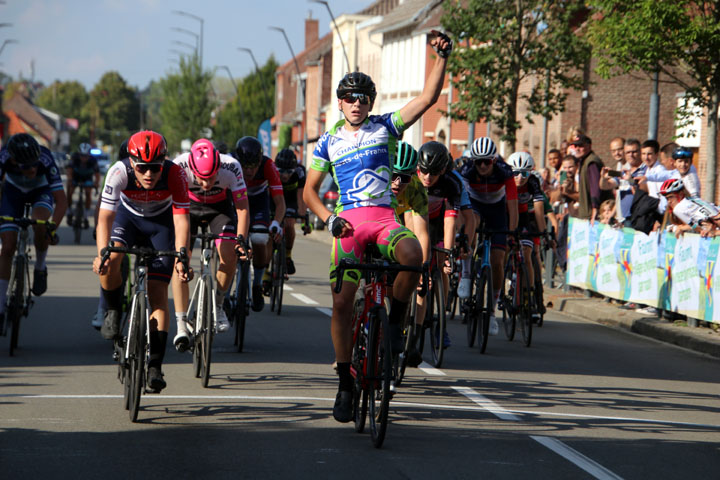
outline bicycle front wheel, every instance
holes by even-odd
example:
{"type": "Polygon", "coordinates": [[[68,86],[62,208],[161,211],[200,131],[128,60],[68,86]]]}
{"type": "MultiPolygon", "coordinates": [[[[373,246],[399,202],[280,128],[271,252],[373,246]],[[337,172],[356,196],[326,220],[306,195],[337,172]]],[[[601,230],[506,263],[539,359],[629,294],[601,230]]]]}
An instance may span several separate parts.
{"type": "Polygon", "coordinates": [[[513,341],[516,329],[516,316],[517,316],[515,291],[518,287],[513,280],[513,275],[515,271],[512,259],[507,264],[504,273],[503,283],[501,289],[502,314],[503,325],[506,336],[509,341],[513,341]]]}
{"type": "Polygon", "coordinates": [[[18,344],[20,324],[24,309],[25,289],[25,284],[26,260],[24,256],[18,255],[14,260],[14,276],[13,285],[11,289],[11,297],[9,303],[9,307],[6,315],[10,324],[11,332],[9,355],[13,356],[18,344]]]}
{"type": "Polygon", "coordinates": [[[478,276],[475,270],[472,275],[471,290],[467,299],[465,299],[461,308],[463,312],[463,320],[466,325],[467,341],[468,347],[472,348],[475,343],[479,323],[478,312],[480,305],[476,305],[476,294],[481,288],[479,274],[478,276]]]}
{"type": "Polygon", "coordinates": [[[200,288],[198,306],[198,314],[201,321],[200,341],[202,354],[201,361],[200,377],[202,386],[207,388],[210,376],[213,333],[213,316],[212,293],[210,286],[210,282],[201,277],[200,280],[203,284],[200,288]]]}
{"type": "Polygon", "coordinates": [[[276,296],[277,310],[277,314],[280,315],[282,309],[286,264],[286,252],[285,247],[284,240],[281,240],[280,246],[278,248],[278,267],[277,280],[273,283],[277,285],[276,289],[277,289],[275,296],[276,296]]]}
{"type": "Polygon", "coordinates": [[[378,309],[376,313],[372,314],[369,335],[369,343],[374,347],[370,350],[374,355],[369,358],[368,371],[368,386],[370,429],[372,443],[377,449],[382,446],[387,429],[390,394],[390,386],[392,379],[392,356],[390,340],[388,333],[388,320],[384,309],[378,309]]]}
{"type": "Polygon", "coordinates": [[[484,266],[481,271],[480,286],[477,292],[477,297],[476,304],[479,308],[479,315],[478,336],[477,341],[480,352],[485,353],[487,347],[489,332],[490,317],[493,312],[493,294],[491,270],[489,266],[484,266]]]}
{"type": "Polygon", "coordinates": [[[445,309],[444,304],[443,285],[441,273],[436,269],[432,275],[432,286],[429,304],[427,309],[428,315],[426,318],[427,325],[431,328],[430,332],[431,348],[433,363],[434,368],[440,368],[442,364],[444,353],[444,339],[446,334],[445,309]]]}
{"type": "Polygon", "coordinates": [[[533,300],[530,285],[530,281],[527,269],[524,263],[520,263],[519,270],[518,280],[521,280],[519,300],[518,320],[524,344],[527,348],[531,345],[532,337],[532,322],[533,300]]]}
{"type": "Polygon", "coordinates": [[[368,393],[366,388],[367,376],[367,372],[366,367],[369,353],[368,336],[364,329],[364,323],[362,318],[364,307],[364,299],[362,286],[356,294],[353,310],[352,325],[361,331],[354,331],[354,338],[355,340],[352,355],[352,370],[354,370],[353,405],[353,417],[356,432],[361,433],[364,431],[368,408],[368,393]]]}
{"type": "Polygon", "coordinates": [[[129,383],[129,416],[132,423],[137,421],[141,395],[144,388],[145,362],[147,351],[147,319],[146,300],[144,294],[136,294],[133,302],[134,306],[132,311],[128,329],[128,340],[129,344],[128,353],[128,375],[126,379],[129,383]]]}
{"type": "Polygon", "coordinates": [[[234,315],[235,325],[235,344],[237,347],[237,351],[241,353],[243,351],[245,332],[247,313],[248,315],[247,305],[249,278],[249,270],[250,266],[249,261],[242,262],[238,274],[240,277],[237,283],[235,301],[234,315]]]}

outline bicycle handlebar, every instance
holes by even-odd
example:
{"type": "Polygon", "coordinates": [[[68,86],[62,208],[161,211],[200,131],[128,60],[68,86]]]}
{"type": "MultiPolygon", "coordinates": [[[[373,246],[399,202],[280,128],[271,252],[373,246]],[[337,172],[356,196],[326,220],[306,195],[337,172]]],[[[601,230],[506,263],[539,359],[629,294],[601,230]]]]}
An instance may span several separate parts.
{"type": "Polygon", "coordinates": [[[150,247],[116,247],[112,241],[107,246],[101,250],[101,263],[99,269],[101,271],[109,259],[111,253],[121,253],[133,255],[139,257],[138,265],[147,265],[154,258],[165,256],[170,256],[179,259],[183,266],[186,272],[190,272],[189,265],[189,260],[186,248],[182,247],[179,252],[173,250],[161,251],[155,250],[150,247]]]}
{"type": "Polygon", "coordinates": [[[0,223],[13,223],[23,228],[33,225],[46,225],[52,228],[58,225],[50,220],[31,219],[25,217],[17,218],[9,216],[0,216],[0,223]]]}

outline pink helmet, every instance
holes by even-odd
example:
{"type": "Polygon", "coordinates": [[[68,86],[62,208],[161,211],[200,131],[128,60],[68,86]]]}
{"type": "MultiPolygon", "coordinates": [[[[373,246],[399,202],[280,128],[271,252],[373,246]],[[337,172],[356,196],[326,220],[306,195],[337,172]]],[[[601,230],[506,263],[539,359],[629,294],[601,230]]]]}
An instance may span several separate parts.
{"type": "Polygon", "coordinates": [[[220,166],[220,155],[210,140],[206,139],[198,139],[192,146],[189,155],[189,165],[194,175],[204,179],[212,177],[218,170],[220,166]]]}

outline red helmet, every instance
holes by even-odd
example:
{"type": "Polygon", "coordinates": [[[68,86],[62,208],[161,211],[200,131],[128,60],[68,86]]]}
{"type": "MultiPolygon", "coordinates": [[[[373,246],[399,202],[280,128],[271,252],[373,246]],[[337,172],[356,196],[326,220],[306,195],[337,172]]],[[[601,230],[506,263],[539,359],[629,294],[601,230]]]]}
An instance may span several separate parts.
{"type": "Polygon", "coordinates": [[[673,178],[674,179],[669,179],[663,182],[660,189],[660,193],[663,195],[667,195],[673,193],[681,192],[684,187],[683,181],[679,179],[673,178]]]}
{"type": "Polygon", "coordinates": [[[206,179],[212,177],[218,170],[220,166],[220,155],[210,140],[204,139],[198,139],[192,146],[189,155],[189,166],[194,175],[200,178],[206,179]]]}
{"type": "Polygon", "coordinates": [[[131,136],[128,142],[128,151],[129,155],[134,161],[147,163],[156,162],[161,162],[165,160],[167,153],[167,147],[166,142],[163,136],[155,131],[140,131],[131,136]]]}

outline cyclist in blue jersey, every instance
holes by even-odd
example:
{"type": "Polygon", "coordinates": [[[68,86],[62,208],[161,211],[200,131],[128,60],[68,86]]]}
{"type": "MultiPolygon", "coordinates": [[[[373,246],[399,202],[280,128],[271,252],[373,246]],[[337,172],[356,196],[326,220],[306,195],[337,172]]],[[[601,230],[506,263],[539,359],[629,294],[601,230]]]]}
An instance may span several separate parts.
{"type": "MultiPolygon", "coordinates": [[[[361,261],[367,244],[375,244],[386,259],[406,265],[420,266],[422,262],[422,248],[410,230],[398,223],[394,211],[396,201],[391,189],[392,168],[398,137],[438,100],[444,81],[447,60],[452,48],[452,42],[446,35],[432,30],[434,37],[430,43],[439,52],[421,94],[398,111],[380,116],[370,115],[377,94],[375,85],[369,76],[360,72],[347,73],[337,87],[338,107],[344,118],[320,137],[313,153],[313,160],[307,176],[304,201],[319,218],[324,219],[335,239],[331,253],[330,281],[335,283],[337,265],[343,257],[361,261]],[[331,169],[340,195],[335,212],[331,212],[325,207],[318,194],[323,175],[331,169]]],[[[344,271],[342,289],[339,294],[333,293],[333,312],[331,322],[331,332],[336,356],[339,386],[333,411],[334,418],[340,422],[349,422],[352,418],[352,398],[353,378],[350,372],[350,363],[352,350],[352,308],[359,277],[358,271],[344,271]]],[[[419,273],[402,272],[398,274],[393,286],[393,295],[389,317],[389,331],[393,352],[403,351],[401,325],[410,297],[419,280],[419,273]]]]}
{"type": "MultiPolygon", "coordinates": [[[[22,217],[25,203],[32,204],[31,218],[42,220],[51,219],[57,225],[62,219],[67,208],[67,201],[58,168],[49,149],[40,146],[30,134],[21,133],[11,136],[5,147],[0,150],[0,176],[4,176],[0,201],[0,216],[22,217]]],[[[12,223],[2,223],[0,227],[0,239],[2,246],[0,253],[0,315],[5,316],[6,297],[11,270],[12,259],[16,249],[19,227],[12,223]]],[[[36,255],[32,291],[38,297],[47,290],[47,270],[45,263],[49,245],[57,245],[58,239],[54,229],[49,231],[45,225],[33,225],[36,255]]]]}
{"type": "MultiPolygon", "coordinates": [[[[67,189],[67,196],[68,202],[72,202],[75,187],[79,187],[84,193],[84,203],[85,211],[89,212],[91,207],[93,189],[97,192],[100,180],[99,166],[96,158],[91,155],[92,146],[88,143],[81,143],[78,148],[78,152],[74,153],[71,157],[70,162],[66,167],[67,189]]],[[[67,219],[68,225],[72,226],[73,220],[73,214],[72,209],[69,209],[67,219]]],[[[88,224],[87,219],[83,217],[82,222],[82,228],[87,228],[88,224]]]]}

